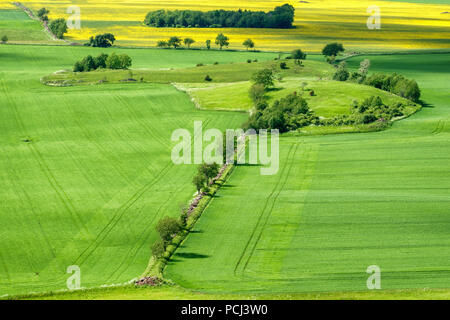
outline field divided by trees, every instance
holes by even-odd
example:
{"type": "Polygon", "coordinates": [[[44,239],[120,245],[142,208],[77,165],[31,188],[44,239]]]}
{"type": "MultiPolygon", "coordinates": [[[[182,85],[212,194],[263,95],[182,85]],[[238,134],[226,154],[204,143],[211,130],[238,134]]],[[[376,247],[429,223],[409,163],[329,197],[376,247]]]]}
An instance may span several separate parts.
{"type": "MultiPolygon", "coordinates": [[[[191,183],[195,167],[174,166],[171,160],[171,132],[179,128],[192,129],[194,120],[203,120],[206,128],[236,128],[246,119],[246,114],[197,111],[187,95],[168,85],[148,84],[122,84],[81,87],[54,88],[43,85],[38,81],[42,76],[63,68],[70,68],[73,63],[88,53],[94,55],[101,51],[94,48],[22,46],[3,46],[0,52],[2,67],[0,74],[0,119],[2,156],[0,162],[0,181],[4,187],[0,193],[0,237],[2,245],[0,253],[0,295],[66,289],[66,267],[79,264],[82,272],[82,284],[86,287],[125,282],[139,276],[145,269],[150,256],[149,244],[157,237],[154,225],[163,215],[178,216],[180,203],[185,204],[195,191],[191,183]]],[[[162,57],[159,50],[117,50],[132,56],[135,68],[163,68],[191,65],[200,60],[228,62],[241,60],[256,53],[223,53],[206,57],[202,52],[182,52],[183,59],[175,52],[162,57]]],[[[261,54],[258,59],[270,58],[269,54],[261,54]]]]}
{"type": "Polygon", "coordinates": [[[423,90],[423,99],[428,106],[412,117],[394,124],[393,128],[379,133],[353,134],[313,137],[281,137],[281,167],[278,176],[261,177],[258,173],[260,168],[252,166],[238,166],[230,179],[203,215],[196,228],[168,266],[165,275],[185,287],[210,292],[255,292],[266,293],[356,290],[366,290],[367,266],[378,265],[382,270],[382,289],[419,288],[442,288],[447,286],[450,276],[448,248],[449,244],[450,219],[448,214],[450,181],[448,166],[450,146],[448,86],[449,55],[426,55],[380,56],[359,57],[349,60],[349,65],[357,68],[361,59],[370,58],[373,72],[398,72],[417,80],[423,90]]]}

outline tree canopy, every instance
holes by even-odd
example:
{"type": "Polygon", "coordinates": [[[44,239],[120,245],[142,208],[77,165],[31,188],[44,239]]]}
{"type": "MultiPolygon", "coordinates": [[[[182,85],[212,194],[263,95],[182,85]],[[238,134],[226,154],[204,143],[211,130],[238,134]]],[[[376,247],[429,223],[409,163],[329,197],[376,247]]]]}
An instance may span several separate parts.
{"type": "Polygon", "coordinates": [[[292,28],[294,19],[295,8],[291,5],[286,4],[277,7],[272,11],[266,12],[262,11],[236,10],[237,11],[217,10],[205,12],[190,10],[177,10],[173,11],[167,10],[162,10],[152,11],[148,13],[144,21],[146,25],[154,27],[193,27],[202,28],[206,27],[223,28],[280,28],[284,29],[288,28],[292,28]]]}
{"type": "Polygon", "coordinates": [[[222,33],[221,33],[216,37],[215,44],[218,45],[219,45],[221,51],[223,46],[228,46],[229,44],[229,38],[222,33]]]}
{"type": "Polygon", "coordinates": [[[323,48],[322,53],[325,56],[337,56],[338,54],[339,53],[344,51],[345,50],[342,44],[338,43],[334,42],[336,43],[332,43],[328,44],[323,48]]]}
{"type": "Polygon", "coordinates": [[[106,34],[101,34],[94,37],[91,36],[89,41],[88,46],[97,47],[102,47],[104,48],[111,47],[116,39],[114,35],[110,33],[104,33],[106,34]]]}
{"type": "Polygon", "coordinates": [[[64,18],[60,18],[55,20],[54,20],[50,23],[49,27],[52,33],[59,39],[63,39],[64,37],[64,35],[67,31],[67,26],[66,21],[64,18]]]}

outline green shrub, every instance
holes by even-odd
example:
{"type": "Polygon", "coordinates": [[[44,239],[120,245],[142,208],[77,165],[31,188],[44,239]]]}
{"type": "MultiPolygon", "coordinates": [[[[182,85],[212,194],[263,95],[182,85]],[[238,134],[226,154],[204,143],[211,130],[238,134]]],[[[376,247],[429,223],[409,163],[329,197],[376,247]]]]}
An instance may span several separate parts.
{"type": "Polygon", "coordinates": [[[181,230],[181,227],[178,220],[174,218],[166,216],[157,222],[156,229],[159,234],[161,239],[165,244],[169,243],[172,238],[181,230]]]}
{"type": "Polygon", "coordinates": [[[152,254],[152,256],[158,259],[162,258],[164,256],[165,248],[164,242],[161,240],[156,240],[158,241],[154,242],[151,248],[152,254]]]}

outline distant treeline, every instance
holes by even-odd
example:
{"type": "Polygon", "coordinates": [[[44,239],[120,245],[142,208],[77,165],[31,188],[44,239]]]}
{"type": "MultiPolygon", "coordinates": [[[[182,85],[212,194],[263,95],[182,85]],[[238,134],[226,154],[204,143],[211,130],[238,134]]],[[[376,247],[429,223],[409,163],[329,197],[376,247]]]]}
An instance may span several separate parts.
{"type": "Polygon", "coordinates": [[[272,11],[268,12],[258,11],[239,10],[235,11],[217,10],[205,12],[189,10],[177,10],[173,11],[165,10],[161,10],[149,12],[145,18],[144,23],[153,27],[189,27],[202,28],[206,27],[215,28],[279,28],[283,29],[292,28],[294,19],[295,8],[291,5],[285,4],[277,7],[272,11]]]}

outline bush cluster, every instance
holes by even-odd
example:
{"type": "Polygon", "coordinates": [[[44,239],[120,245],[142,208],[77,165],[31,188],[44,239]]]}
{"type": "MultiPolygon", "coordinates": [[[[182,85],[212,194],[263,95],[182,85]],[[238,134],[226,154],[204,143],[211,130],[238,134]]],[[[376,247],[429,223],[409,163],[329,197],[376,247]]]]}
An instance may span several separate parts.
{"type": "Polygon", "coordinates": [[[95,70],[100,68],[117,69],[128,69],[132,64],[132,59],[128,55],[124,54],[118,54],[113,53],[109,55],[102,53],[99,56],[93,57],[90,55],[87,56],[80,61],[77,61],[74,66],[73,69],[74,72],[87,72],[95,70]]]}
{"type": "Polygon", "coordinates": [[[96,35],[95,37],[91,36],[88,43],[85,43],[85,46],[98,47],[102,47],[104,48],[111,47],[116,39],[114,35],[110,33],[106,33],[104,34],[96,35]]]}
{"type": "Polygon", "coordinates": [[[395,73],[390,75],[380,74],[374,74],[365,79],[364,83],[382,90],[384,90],[413,101],[418,103],[421,93],[419,87],[416,81],[408,79],[401,75],[395,73]]]}
{"type": "Polygon", "coordinates": [[[395,117],[403,116],[404,114],[405,105],[399,102],[391,106],[385,104],[379,96],[372,96],[359,103],[355,103],[351,108],[351,115],[340,115],[330,119],[321,120],[321,125],[333,125],[337,126],[346,125],[353,125],[370,124],[377,121],[385,123],[395,117]]]}
{"type": "Polygon", "coordinates": [[[206,27],[215,28],[292,28],[294,17],[295,8],[289,4],[285,4],[277,7],[272,11],[268,12],[259,11],[237,10],[238,11],[217,10],[205,12],[190,10],[177,10],[173,11],[167,10],[160,10],[149,12],[144,21],[145,24],[152,27],[190,27],[202,28],[206,27]]]}
{"type": "Polygon", "coordinates": [[[272,106],[270,106],[262,99],[257,100],[255,107],[255,112],[250,117],[246,124],[244,124],[245,129],[253,129],[257,130],[262,129],[278,129],[281,133],[297,129],[306,126],[319,123],[319,118],[310,110],[306,101],[304,98],[294,93],[292,93],[281,99],[274,102],[272,106]]]}

